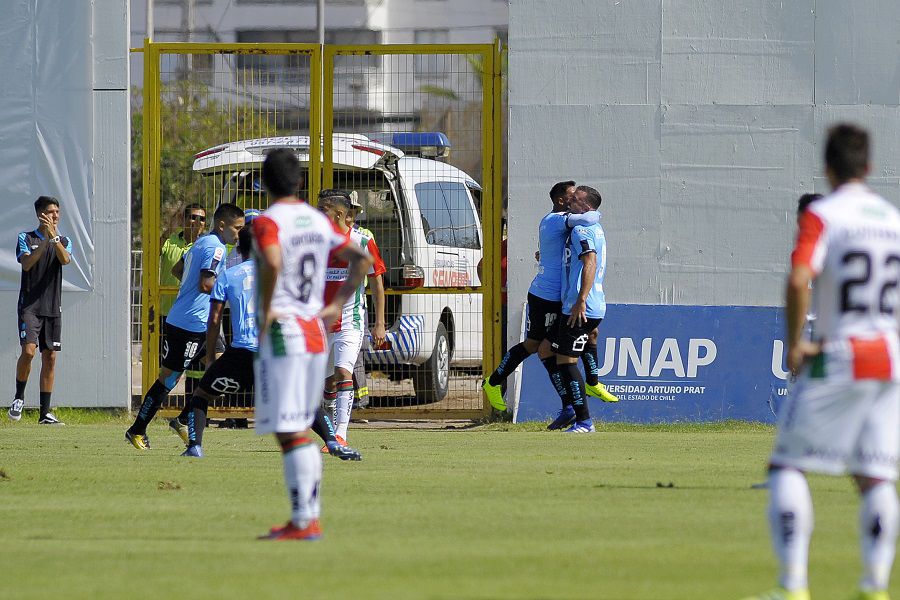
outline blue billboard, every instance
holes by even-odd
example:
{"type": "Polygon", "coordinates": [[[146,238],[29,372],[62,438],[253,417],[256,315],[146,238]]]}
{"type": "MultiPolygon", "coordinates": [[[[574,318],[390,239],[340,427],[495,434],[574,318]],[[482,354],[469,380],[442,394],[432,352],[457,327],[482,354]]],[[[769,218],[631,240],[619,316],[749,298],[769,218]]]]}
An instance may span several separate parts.
{"type": "MultiPolygon", "coordinates": [[[[787,374],[785,362],[783,307],[617,305],[612,303],[599,329],[598,354],[601,381],[621,400],[611,405],[592,398],[590,409],[594,419],[635,423],[708,422],[732,419],[772,423],[779,403],[786,393],[787,374]]],[[[560,407],[559,399],[537,357],[532,355],[523,365],[516,421],[548,420],[560,407]]]]}

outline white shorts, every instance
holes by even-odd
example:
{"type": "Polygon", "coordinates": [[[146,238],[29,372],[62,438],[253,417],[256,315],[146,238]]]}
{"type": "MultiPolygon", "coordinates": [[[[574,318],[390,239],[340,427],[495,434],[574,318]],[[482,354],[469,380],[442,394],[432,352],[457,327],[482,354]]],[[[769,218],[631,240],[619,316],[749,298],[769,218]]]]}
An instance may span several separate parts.
{"type": "Polygon", "coordinates": [[[333,374],[335,367],[342,368],[352,373],[353,370],[361,351],[363,338],[363,332],[358,330],[346,330],[332,333],[329,342],[330,347],[329,362],[329,375],[333,374]]]}
{"type": "Polygon", "coordinates": [[[779,410],[778,427],[774,450],[770,460],[771,465],[835,475],[847,473],[892,481],[896,481],[898,475],[897,464],[900,451],[900,382],[876,380],[834,381],[823,379],[811,379],[804,374],[798,380],[779,410]]]}
{"type": "Polygon", "coordinates": [[[317,407],[321,402],[326,374],[327,356],[323,353],[311,354],[307,353],[273,357],[258,357],[254,362],[255,384],[255,431],[260,435],[271,433],[293,433],[305,431],[312,425],[317,407]]]}

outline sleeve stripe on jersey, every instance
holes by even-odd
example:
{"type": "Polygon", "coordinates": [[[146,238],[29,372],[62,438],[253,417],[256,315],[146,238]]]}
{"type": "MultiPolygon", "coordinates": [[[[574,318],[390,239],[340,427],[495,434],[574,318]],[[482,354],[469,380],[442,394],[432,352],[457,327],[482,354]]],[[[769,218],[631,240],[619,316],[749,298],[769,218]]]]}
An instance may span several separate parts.
{"type": "Polygon", "coordinates": [[[264,215],[253,218],[251,225],[255,242],[260,250],[272,246],[276,246],[280,245],[278,237],[279,232],[278,225],[270,218],[264,215]]]}
{"type": "Polygon", "coordinates": [[[796,245],[791,257],[792,266],[807,266],[817,273],[821,268],[822,253],[817,251],[823,238],[824,226],[822,219],[811,210],[806,210],[800,217],[796,245]]]}
{"type": "Polygon", "coordinates": [[[367,250],[374,260],[373,271],[372,275],[374,276],[383,275],[387,270],[377,245],[374,240],[370,238],[367,245],[367,250]]]}

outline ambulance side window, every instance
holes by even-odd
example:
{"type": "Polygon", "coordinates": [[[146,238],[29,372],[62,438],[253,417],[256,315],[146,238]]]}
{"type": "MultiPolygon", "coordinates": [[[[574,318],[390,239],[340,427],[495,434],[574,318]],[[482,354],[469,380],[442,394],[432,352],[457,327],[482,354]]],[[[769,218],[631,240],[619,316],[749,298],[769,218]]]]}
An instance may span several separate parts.
{"type": "Polygon", "coordinates": [[[417,184],[415,188],[422,219],[422,224],[427,243],[431,245],[475,249],[480,248],[477,230],[477,221],[464,185],[457,182],[428,182],[417,184]]]}

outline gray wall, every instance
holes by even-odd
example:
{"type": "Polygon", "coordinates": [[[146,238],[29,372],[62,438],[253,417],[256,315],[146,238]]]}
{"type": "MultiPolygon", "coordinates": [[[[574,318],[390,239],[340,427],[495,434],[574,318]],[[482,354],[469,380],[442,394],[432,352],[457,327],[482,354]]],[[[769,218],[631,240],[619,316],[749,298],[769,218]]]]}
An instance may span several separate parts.
{"type": "MultiPolygon", "coordinates": [[[[0,152],[5,158],[4,173],[23,173],[21,177],[0,176],[5,219],[0,225],[4,233],[0,254],[0,361],[0,386],[8,395],[0,398],[2,408],[12,400],[16,360],[19,354],[16,321],[19,267],[15,262],[15,233],[37,227],[32,202],[40,194],[56,195],[61,201],[61,233],[74,239],[73,263],[64,267],[62,351],[58,357],[53,405],[126,407],[130,402],[129,274],[130,264],[130,133],[128,86],[128,0],[61,3],[42,0],[13,0],[12,13],[18,42],[8,48],[0,65],[0,77],[13,101],[0,104],[0,152]]],[[[38,405],[40,358],[34,360],[26,394],[26,408],[38,405]]]]}
{"type": "MultiPolygon", "coordinates": [[[[609,302],[699,305],[779,305],[793,236],[795,201],[802,192],[827,191],[820,163],[822,137],[829,124],[847,119],[871,128],[875,137],[874,169],[869,183],[894,203],[898,201],[900,149],[900,4],[893,0],[554,0],[516,0],[510,4],[509,224],[510,296],[519,304],[534,273],[535,231],[540,218],[549,208],[547,190],[557,180],[574,179],[601,189],[603,221],[610,247],[606,286],[609,302]]],[[[521,322],[521,304],[509,306],[512,325],[521,322]]]]}

